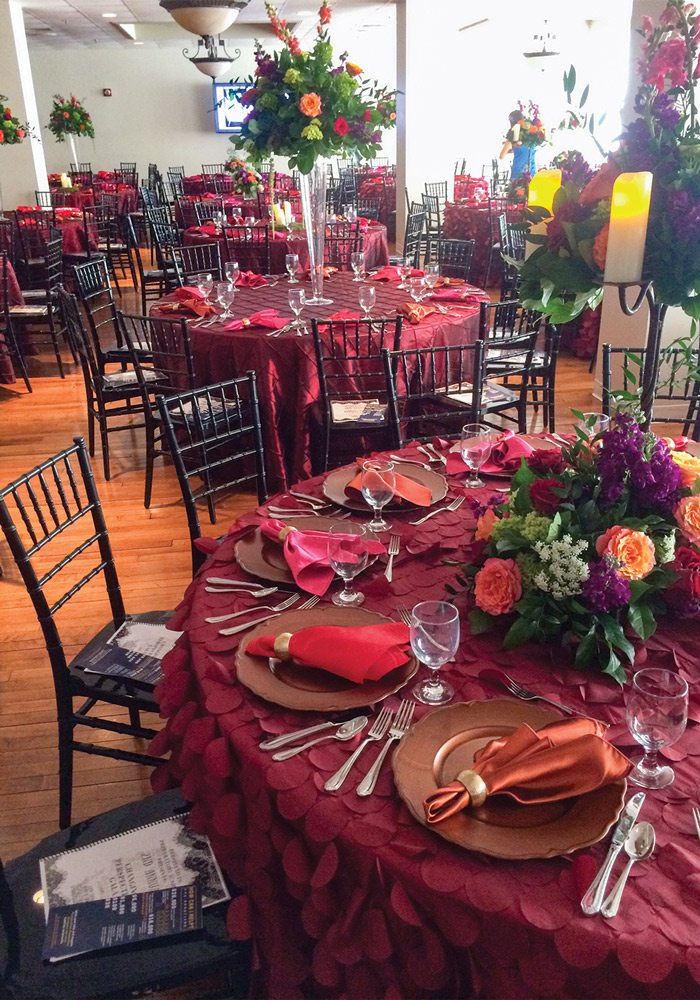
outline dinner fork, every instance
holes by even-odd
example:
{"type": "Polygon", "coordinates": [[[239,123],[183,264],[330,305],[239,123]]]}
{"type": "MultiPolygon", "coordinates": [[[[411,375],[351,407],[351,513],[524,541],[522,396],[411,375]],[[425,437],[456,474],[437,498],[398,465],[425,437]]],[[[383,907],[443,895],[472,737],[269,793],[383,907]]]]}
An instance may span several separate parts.
{"type": "Polygon", "coordinates": [[[387,581],[391,584],[393,575],[393,564],[394,558],[398,555],[400,547],[400,536],[396,534],[392,534],[389,541],[388,552],[389,559],[388,560],[384,575],[387,581]]]}
{"type": "Polygon", "coordinates": [[[501,684],[515,696],[523,700],[539,700],[551,705],[568,715],[584,715],[575,710],[556,701],[540,695],[522,686],[507,674],[506,672],[499,669],[493,672],[489,670],[480,672],[483,674],[488,674],[493,673],[493,679],[497,679],[501,684]]]}
{"type": "Polygon", "coordinates": [[[325,783],[323,788],[327,791],[335,791],[339,790],[361,754],[365,748],[370,743],[384,738],[389,728],[392,718],[392,712],[384,706],[374,722],[366,737],[343,765],[325,783]]]}
{"type": "Polygon", "coordinates": [[[307,494],[301,493],[290,489],[286,491],[287,494],[296,498],[301,502],[307,503],[317,508],[321,508],[331,506],[328,502],[311,496],[307,494]]]}
{"type": "MultiPolygon", "coordinates": [[[[228,636],[236,634],[246,630],[256,625],[279,616],[280,612],[275,612],[242,624],[229,628],[219,630],[220,635],[228,636]]],[[[316,606],[321,598],[317,596],[313,596],[300,605],[296,610],[308,610],[316,606]]]]}
{"type": "Polygon", "coordinates": [[[232,613],[205,618],[205,622],[213,624],[219,623],[253,612],[268,610],[272,612],[280,612],[290,607],[298,601],[301,596],[297,594],[293,594],[275,606],[258,605],[232,613]]]}
{"type": "Polygon", "coordinates": [[[431,472],[431,468],[429,464],[421,461],[402,457],[394,454],[390,454],[389,458],[393,461],[398,462],[405,464],[412,464],[421,467],[431,472]]]}
{"type": "Polygon", "coordinates": [[[465,498],[464,495],[457,497],[444,507],[432,511],[415,521],[409,522],[412,526],[420,525],[437,514],[448,511],[456,511],[464,502],[465,498]]]}
{"type": "Polygon", "coordinates": [[[280,588],[276,587],[261,588],[254,585],[250,587],[215,586],[207,585],[204,590],[208,593],[251,594],[251,596],[260,598],[269,596],[277,592],[280,588]]]}
{"type": "Polygon", "coordinates": [[[697,837],[700,839],[700,809],[694,805],[692,808],[693,817],[695,825],[697,837]]]}
{"type": "Polygon", "coordinates": [[[356,792],[359,796],[364,797],[372,793],[376,785],[382,765],[393,741],[399,740],[409,731],[415,708],[415,702],[402,700],[393,723],[388,731],[388,737],[377,758],[365,777],[357,787],[356,792]]]}

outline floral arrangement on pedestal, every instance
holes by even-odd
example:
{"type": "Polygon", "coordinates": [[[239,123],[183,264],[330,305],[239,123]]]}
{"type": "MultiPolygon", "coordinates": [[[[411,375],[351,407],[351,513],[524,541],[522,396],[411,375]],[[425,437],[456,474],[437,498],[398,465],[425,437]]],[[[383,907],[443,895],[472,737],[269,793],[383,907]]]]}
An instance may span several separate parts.
{"type": "Polygon", "coordinates": [[[594,437],[579,428],[576,442],[560,449],[536,451],[523,460],[504,501],[484,509],[478,518],[471,562],[464,570],[473,602],[470,621],[473,634],[490,629],[503,620],[510,623],[502,645],[509,649],[529,640],[570,645],[575,651],[575,663],[583,668],[596,664],[622,684],[626,677],[622,659],[635,662],[634,638],[645,640],[655,631],[657,615],[670,611],[683,615],[700,614],[700,460],[675,447],[675,442],[642,430],[632,417],[618,412],[610,429],[594,437]]]}
{"type": "Polygon", "coordinates": [[[242,160],[239,158],[233,157],[225,162],[225,170],[232,175],[233,183],[233,193],[249,197],[253,197],[258,193],[262,192],[264,188],[261,175],[242,160]]]}
{"type": "Polygon", "coordinates": [[[572,320],[587,306],[595,309],[602,297],[612,185],[621,172],[652,171],[653,180],[643,276],[653,282],[657,302],[681,307],[694,319],[700,318],[700,129],[694,88],[700,75],[700,20],[694,4],[679,0],[669,0],[656,23],[644,16],[642,28],[643,47],[639,66],[641,81],[636,100],[637,118],[625,129],[620,147],[581,191],[576,185],[564,184],[554,199],[554,214],[545,235],[531,235],[538,248],[520,266],[520,292],[526,306],[540,310],[555,323],[572,320]]]}
{"type": "Polygon", "coordinates": [[[12,113],[11,108],[4,103],[8,98],[0,93],[0,144],[7,145],[12,145],[21,143],[30,132],[29,126],[20,122],[12,113]]]}
{"type": "Polygon", "coordinates": [[[79,137],[84,136],[94,138],[94,128],[91,117],[73,95],[67,100],[60,95],[54,95],[53,104],[51,110],[47,127],[59,143],[65,140],[66,135],[79,137]]]}
{"type": "Polygon", "coordinates": [[[551,167],[562,170],[562,185],[573,185],[581,191],[592,178],[595,173],[579,150],[564,150],[553,157],[551,167]]]}
{"type": "Polygon", "coordinates": [[[289,157],[289,168],[308,174],[318,158],[351,153],[364,159],[374,158],[381,149],[382,129],[394,127],[396,117],[394,93],[362,79],[362,70],[343,53],[335,63],[328,28],[332,14],[329,0],[323,0],[318,13],[317,40],[309,52],[302,51],[299,41],[271,3],[266,2],[266,10],[275,34],[284,44],[282,51],[269,54],[258,44],[255,51],[256,71],[241,101],[252,109],[244,122],[240,136],[232,140],[235,148],[246,151],[253,162],[259,163],[273,155],[289,157]]]}
{"type": "Polygon", "coordinates": [[[505,195],[507,203],[512,205],[523,206],[527,205],[529,187],[531,175],[527,170],[520,175],[516,177],[511,177],[506,188],[505,195]]]}
{"type": "Polygon", "coordinates": [[[512,142],[521,144],[528,147],[538,147],[546,142],[546,131],[541,119],[538,105],[530,100],[527,105],[517,102],[521,115],[520,119],[509,130],[508,137],[512,142]]]}

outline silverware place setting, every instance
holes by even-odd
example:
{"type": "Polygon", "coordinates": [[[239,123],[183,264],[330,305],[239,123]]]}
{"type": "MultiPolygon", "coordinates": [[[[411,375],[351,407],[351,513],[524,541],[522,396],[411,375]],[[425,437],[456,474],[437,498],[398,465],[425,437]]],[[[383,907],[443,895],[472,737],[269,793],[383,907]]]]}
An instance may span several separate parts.
{"type": "Polygon", "coordinates": [[[626,838],[624,845],[628,860],[624,869],[615,885],[603,904],[600,911],[605,918],[613,918],[617,914],[625,886],[632,867],[636,862],[646,860],[652,855],[655,847],[655,829],[649,822],[641,822],[632,827],[626,838]]]}
{"type": "Polygon", "coordinates": [[[393,562],[395,557],[399,554],[401,541],[400,536],[396,534],[391,534],[387,550],[389,556],[384,575],[387,581],[391,584],[393,577],[393,562]]]}
{"type": "Polygon", "coordinates": [[[432,443],[427,444],[418,445],[417,450],[426,456],[430,462],[437,462],[446,465],[448,460],[441,454],[440,454],[432,443]]]}
{"type": "MultiPolygon", "coordinates": [[[[254,620],[237,625],[230,628],[220,629],[218,634],[226,636],[237,634],[264,622],[279,616],[280,612],[278,611],[254,619],[254,620]]],[[[312,596],[303,603],[295,610],[309,610],[317,605],[321,599],[317,596],[312,596]]]]}
{"type": "Polygon", "coordinates": [[[323,741],[329,740],[350,741],[364,729],[369,720],[368,715],[359,716],[340,725],[334,733],[321,735],[299,746],[283,749],[273,754],[272,760],[279,761],[288,759],[314,746],[323,741]]]}
{"type": "Polygon", "coordinates": [[[408,523],[414,526],[421,525],[431,518],[441,513],[455,511],[461,507],[465,500],[465,496],[462,495],[453,499],[452,501],[445,506],[431,511],[425,515],[414,521],[408,523]]]}
{"type": "Polygon", "coordinates": [[[324,787],[325,791],[338,791],[344,783],[359,758],[367,746],[371,743],[383,739],[387,733],[392,720],[392,713],[389,708],[383,707],[366,736],[357,748],[344,764],[325,782],[324,787]]]}
{"type": "Polygon", "coordinates": [[[581,908],[585,915],[593,915],[600,912],[604,902],[607,884],[618,856],[622,849],[628,835],[635,823],[645,799],[645,792],[638,792],[628,800],[614,829],[607,855],[601,867],[581,900],[581,908]]]}
{"type": "Polygon", "coordinates": [[[275,613],[279,613],[290,608],[300,599],[300,595],[293,594],[287,598],[276,606],[264,605],[256,605],[236,612],[205,618],[205,622],[211,624],[218,624],[248,614],[266,610],[275,613]]]}
{"type": "Polygon", "coordinates": [[[374,790],[384,761],[392,744],[402,739],[410,729],[415,708],[415,702],[403,700],[389,729],[386,741],[373,765],[357,787],[356,792],[358,796],[365,797],[370,795],[374,790]]]}

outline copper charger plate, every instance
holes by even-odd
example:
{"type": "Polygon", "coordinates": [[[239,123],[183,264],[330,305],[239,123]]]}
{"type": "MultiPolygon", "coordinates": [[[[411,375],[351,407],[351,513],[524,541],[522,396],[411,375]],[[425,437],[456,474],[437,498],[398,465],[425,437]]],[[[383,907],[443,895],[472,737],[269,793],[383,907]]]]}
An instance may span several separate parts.
{"type": "Polygon", "coordinates": [[[390,620],[382,615],[356,608],[338,608],[333,606],[305,611],[290,611],[259,625],[249,633],[239,647],[236,657],[237,679],[251,691],[268,701],[281,706],[302,711],[339,711],[367,706],[382,700],[402,688],[414,675],[419,664],[411,652],[407,663],[384,676],[381,680],[358,684],[322,670],[301,666],[291,661],[268,660],[268,658],[248,655],[247,646],[254,637],[271,634],[276,635],[318,625],[331,625],[348,627],[378,624],[390,620]]]}
{"type": "MultiPolygon", "coordinates": [[[[283,547],[263,535],[258,527],[253,532],[240,539],[235,546],[235,554],[237,562],[244,571],[254,576],[267,581],[294,584],[293,576],[284,557],[283,547]]],[[[294,517],[293,526],[303,530],[329,531],[331,526],[338,523],[338,519],[318,516],[309,516],[308,518],[294,517]]],[[[280,520],[285,520],[281,515],[280,520]]]]}
{"type": "MultiPolygon", "coordinates": [[[[345,491],[347,486],[358,473],[357,465],[340,467],[328,474],[323,482],[323,492],[327,498],[338,505],[354,511],[369,512],[371,507],[362,499],[357,499],[347,496],[345,491]]],[[[447,482],[444,476],[430,469],[424,469],[419,466],[407,463],[395,462],[394,466],[396,471],[430,489],[432,494],[431,506],[443,499],[447,493],[447,482]]],[[[383,510],[396,512],[409,509],[418,509],[415,504],[404,501],[398,503],[393,499],[383,510]]]]}
{"type": "MultiPolygon", "coordinates": [[[[537,435],[520,434],[516,436],[537,450],[561,450],[561,445],[549,440],[542,438],[537,435]]],[[[480,470],[478,474],[480,478],[504,478],[511,479],[514,473],[510,471],[485,472],[480,470]]],[[[449,450],[461,454],[461,442],[459,442],[449,450]]],[[[465,474],[469,471],[465,465],[465,474]]]]}
{"type": "Polygon", "coordinates": [[[430,794],[453,780],[460,771],[471,767],[476,752],[492,739],[509,735],[523,722],[536,729],[562,718],[555,713],[520,702],[496,699],[450,705],[434,711],[422,718],[400,742],[393,758],[394,779],[400,796],[418,821],[445,839],[464,848],[502,859],[519,860],[559,856],[593,844],[602,839],[617,819],[623,807],[627,781],[623,779],[584,795],[557,802],[524,806],[503,795],[492,797],[480,808],[466,810],[437,824],[426,824],[422,802],[430,794]]]}

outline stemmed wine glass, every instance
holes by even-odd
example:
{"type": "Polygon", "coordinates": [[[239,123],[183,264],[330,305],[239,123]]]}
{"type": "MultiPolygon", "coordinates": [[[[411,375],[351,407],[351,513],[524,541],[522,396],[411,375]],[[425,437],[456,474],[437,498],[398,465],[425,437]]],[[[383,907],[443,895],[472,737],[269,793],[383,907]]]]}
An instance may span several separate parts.
{"type": "Polygon", "coordinates": [[[288,253],[285,257],[285,265],[289,278],[289,284],[296,284],[297,280],[296,276],[299,266],[299,258],[298,254],[292,253],[288,253]]]}
{"type": "Polygon", "coordinates": [[[288,297],[289,304],[296,317],[292,324],[298,335],[302,335],[306,328],[302,324],[300,320],[301,313],[306,303],[305,290],[302,288],[289,288],[288,297]]]}
{"type": "Polygon", "coordinates": [[[224,268],[224,272],[227,279],[234,287],[240,275],[240,267],[237,260],[233,260],[225,263],[224,268]]]}
{"type": "Polygon", "coordinates": [[[225,218],[225,214],[221,211],[216,211],[212,213],[213,217],[213,221],[217,232],[221,232],[224,224],[225,218]]]}
{"type": "Polygon", "coordinates": [[[363,310],[365,320],[370,318],[371,311],[375,304],[376,300],[376,289],[370,284],[363,283],[363,287],[359,291],[359,304],[363,310]]]}
{"type": "Polygon", "coordinates": [[[400,257],[396,259],[397,271],[401,280],[397,288],[402,289],[407,289],[407,278],[409,277],[411,270],[411,262],[410,258],[404,257],[400,257]]]}
{"type": "Polygon", "coordinates": [[[213,289],[213,285],[214,283],[212,273],[198,273],[194,278],[197,287],[205,298],[209,298],[213,289]]]}
{"type": "Polygon", "coordinates": [[[662,766],[658,761],[658,753],[661,748],[675,744],[686,729],[688,706],[688,685],[680,675],[672,671],[659,668],[645,668],[635,673],[626,697],[626,718],[628,727],[633,737],[644,749],[643,757],[639,758],[629,776],[631,782],[646,788],[662,788],[672,783],[675,776],[672,768],[668,765],[662,766]]]}
{"type": "Polygon", "coordinates": [[[331,526],[328,535],[328,554],[329,562],[333,570],[343,580],[344,588],[333,595],[332,601],[335,605],[343,607],[358,606],[364,602],[364,595],[360,592],[352,589],[350,585],[354,578],[366,568],[369,556],[368,545],[369,538],[367,531],[362,525],[344,523],[331,526]],[[347,535],[353,536],[352,542],[348,541],[347,535]]]}
{"type": "Polygon", "coordinates": [[[589,438],[593,438],[607,431],[610,425],[610,417],[602,413],[590,412],[583,412],[581,418],[577,422],[577,427],[586,434],[589,438]]]}
{"type": "Polygon", "coordinates": [[[423,278],[419,277],[413,277],[408,280],[408,285],[410,297],[416,302],[420,302],[424,297],[426,293],[426,287],[423,278]]]}
{"type": "Polygon", "coordinates": [[[363,281],[364,275],[364,253],[361,251],[351,253],[350,260],[351,266],[355,276],[353,280],[357,282],[363,281]]]}
{"type": "Polygon", "coordinates": [[[230,319],[231,315],[230,311],[235,298],[235,286],[228,281],[222,281],[216,283],[216,299],[223,309],[221,319],[225,320],[230,319]]]}
{"type": "Polygon", "coordinates": [[[370,531],[379,532],[389,530],[390,526],[383,518],[382,511],[384,507],[394,497],[396,481],[394,470],[394,463],[390,461],[369,460],[364,462],[362,467],[361,488],[362,496],[373,510],[373,517],[367,526],[370,531]]]}
{"type": "Polygon", "coordinates": [[[462,429],[461,438],[461,455],[465,463],[472,473],[464,485],[471,488],[485,486],[478,474],[480,469],[489,457],[496,434],[491,428],[483,424],[474,423],[465,425],[462,429]]]}
{"type": "Polygon", "coordinates": [[[416,657],[430,669],[431,676],[417,684],[412,691],[413,696],[422,703],[430,705],[438,705],[448,703],[454,696],[454,689],[446,682],[438,677],[438,670],[455,656],[459,645],[460,633],[459,613],[456,607],[448,602],[436,601],[427,601],[416,604],[411,613],[412,623],[410,627],[411,647],[416,657]]]}
{"type": "Polygon", "coordinates": [[[432,291],[437,285],[440,275],[440,267],[438,263],[428,263],[424,265],[424,282],[428,289],[432,291]]]}

